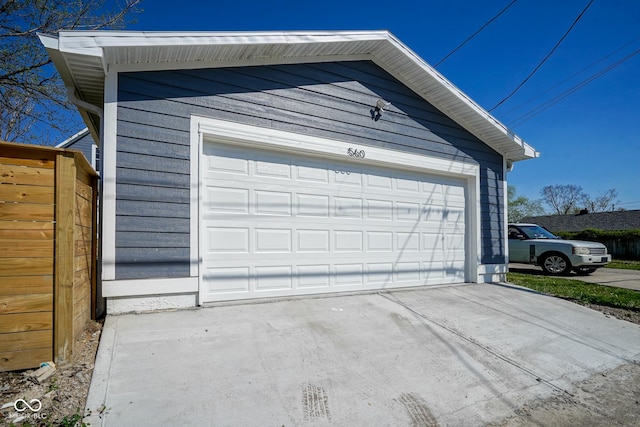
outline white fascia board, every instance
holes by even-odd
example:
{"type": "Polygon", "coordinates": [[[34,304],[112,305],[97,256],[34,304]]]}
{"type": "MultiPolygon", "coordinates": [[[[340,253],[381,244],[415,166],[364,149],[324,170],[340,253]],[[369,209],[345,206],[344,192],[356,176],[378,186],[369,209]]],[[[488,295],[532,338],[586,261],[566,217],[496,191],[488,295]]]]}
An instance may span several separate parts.
{"type": "Polygon", "coordinates": [[[64,148],[68,145],[73,142],[80,137],[87,133],[89,133],[89,129],[88,128],[84,128],[84,129],[78,132],[55,146],[57,148],[64,148]]]}
{"type": "Polygon", "coordinates": [[[225,45],[276,44],[319,43],[358,41],[385,40],[389,35],[389,31],[343,31],[259,32],[148,32],[123,31],[60,31],[60,35],[65,41],[64,46],[69,49],[86,51],[90,52],[96,49],[111,47],[172,46],[225,45]]]}
{"type": "MultiPolygon", "coordinates": [[[[385,54],[375,61],[378,65],[385,69],[409,87],[420,86],[405,76],[417,74],[413,72],[408,74],[405,68],[413,66],[418,67],[422,73],[420,79],[424,81],[425,76],[447,91],[440,99],[431,99],[427,90],[418,91],[426,100],[432,103],[461,125],[469,122],[468,114],[472,114],[486,125],[479,127],[464,127],[482,140],[490,143],[495,138],[502,138],[506,137],[512,142],[523,148],[522,156],[526,157],[537,157],[536,152],[519,137],[469,97],[408,47],[391,34],[389,34],[389,41],[399,53],[401,57],[407,58],[410,62],[398,61],[389,61],[385,54]]],[[[524,159],[522,157],[518,157],[513,160],[524,159]]]]}
{"type": "Polygon", "coordinates": [[[59,37],[55,35],[46,34],[42,33],[37,33],[37,35],[41,42],[47,50],[59,50],[59,37]]]}

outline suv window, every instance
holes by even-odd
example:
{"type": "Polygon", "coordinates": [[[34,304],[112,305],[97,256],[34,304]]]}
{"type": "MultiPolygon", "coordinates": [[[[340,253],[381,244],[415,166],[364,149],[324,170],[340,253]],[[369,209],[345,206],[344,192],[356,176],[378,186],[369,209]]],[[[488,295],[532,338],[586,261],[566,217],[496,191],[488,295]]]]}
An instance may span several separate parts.
{"type": "Polygon", "coordinates": [[[539,226],[535,225],[523,225],[516,227],[509,227],[509,239],[518,238],[518,235],[522,234],[525,238],[530,239],[558,239],[558,237],[554,235],[547,230],[539,226]]]}

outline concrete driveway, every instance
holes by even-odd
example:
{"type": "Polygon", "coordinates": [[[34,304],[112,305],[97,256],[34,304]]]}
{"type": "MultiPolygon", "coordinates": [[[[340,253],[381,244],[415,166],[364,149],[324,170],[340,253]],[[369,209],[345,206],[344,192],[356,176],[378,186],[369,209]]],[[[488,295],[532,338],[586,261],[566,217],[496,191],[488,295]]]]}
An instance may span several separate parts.
{"type": "MultiPolygon", "coordinates": [[[[595,283],[610,286],[630,289],[640,291],[640,271],[636,270],[605,268],[601,268],[589,275],[578,275],[573,272],[567,277],[584,281],[588,283],[595,283]]],[[[513,272],[518,272],[539,275],[543,275],[542,269],[538,266],[516,263],[510,263],[509,270],[513,272]]]]}
{"type": "Polygon", "coordinates": [[[215,306],[202,309],[134,315],[110,316],[106,319],[87,404],[93,414],[85,420],[92,426],[190,425],[235,426],[385,426],[482,425],[501,420],[531,402],[553,395],[571,397],[577,382],[622,365],[640,362],[640,327],[568,302],[507,285],[476,284],[343,296],[215,306]]]}

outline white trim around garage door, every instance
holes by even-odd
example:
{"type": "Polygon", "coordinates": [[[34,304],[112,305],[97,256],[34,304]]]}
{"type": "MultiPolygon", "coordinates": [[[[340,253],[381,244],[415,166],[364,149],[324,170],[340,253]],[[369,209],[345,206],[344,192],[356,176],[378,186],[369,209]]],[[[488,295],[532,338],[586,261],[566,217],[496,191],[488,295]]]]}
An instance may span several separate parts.
{"type": "Polygon", "coordinates": [[[365,146],[339,141],[215,119],[196,116],[192,116],[191,125],[191,277],[201,277],[203,259],[200,250],[200,208],[202,204],[201,183],[201,158],[205,141],[209,140],[213,141],[273,150],[278,150],[327,158],[358,161],[364,161],[369,164],[461,179],[465,181],[468,198],[466,204],[466,216],[465,221],[467,225],[466,242],[467,252],[465,270],[465,280],[469,282],[477,282],[479,278],[478,274],[485,275],[479,270],[480,258],[480,235],[479,166],[453,160],[439,159],[377,147],[365,146]],[[349,157],[349,150],[365,150],[366,154],[365,158],[349,157]]]}

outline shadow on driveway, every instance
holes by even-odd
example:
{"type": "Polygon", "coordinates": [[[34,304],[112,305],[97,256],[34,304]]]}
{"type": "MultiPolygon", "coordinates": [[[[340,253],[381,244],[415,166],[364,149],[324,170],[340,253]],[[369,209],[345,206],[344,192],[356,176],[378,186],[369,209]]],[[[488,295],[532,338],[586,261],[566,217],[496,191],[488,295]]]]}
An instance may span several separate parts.
{"type": "Polygon", "coordinates": [[[640,362],[640,326],[614,319],[573,303],[505,285],[471,284],[319,298],[284,299],[256,304],[219,305],[193,310],[108,316],[104,326],[87,403],[91,414],[84,421],[99,426],[178,425],[254,426],[265,425],[307,426],[433,425],[483,425],[499,421],[532,402],[554,396],[573,400],[576,384],[615,368],[640,362]]]}

